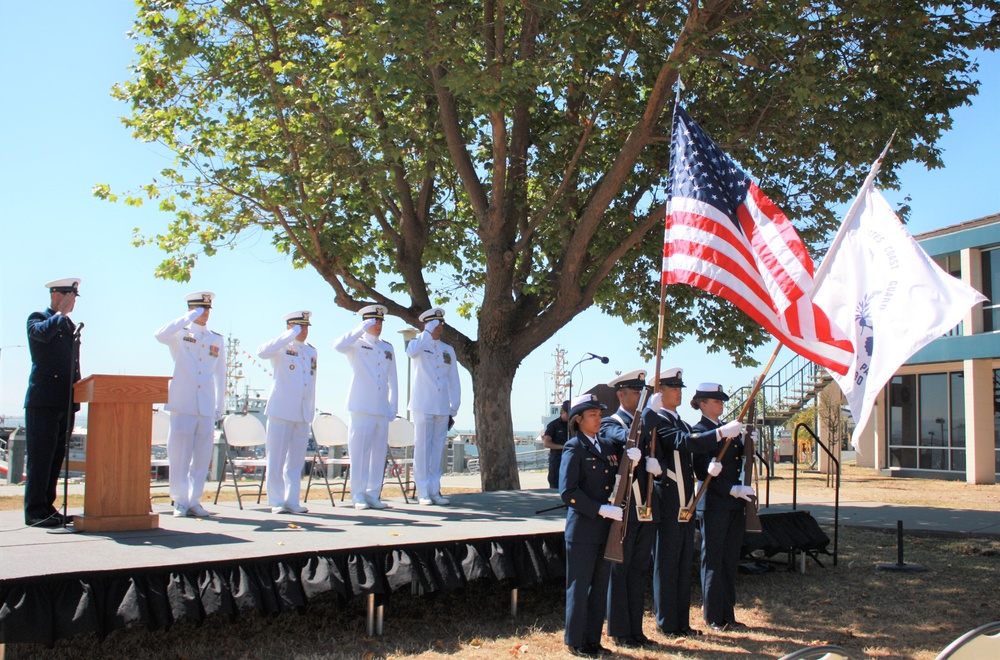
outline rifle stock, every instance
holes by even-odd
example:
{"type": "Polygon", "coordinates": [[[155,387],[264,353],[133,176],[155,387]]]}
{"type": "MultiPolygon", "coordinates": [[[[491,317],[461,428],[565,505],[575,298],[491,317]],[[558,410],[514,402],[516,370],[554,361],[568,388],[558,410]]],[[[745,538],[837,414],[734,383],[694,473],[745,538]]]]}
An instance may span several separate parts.
{"type": "Polygon", "coordinates": [[[624,542],[627,530],[634,472],[634,464],[625,454],[629,448],[637,446],[637,441],[641,424],[640,414],[643,408],[646,397],[647,391],[643,389],[629,429],[628,435],[616,477],[616,484],[609,503],[622,509],[622,521],[613,520],[609,532],[604,555],[605,559],[617,563],[624,563],[624,542]]]}

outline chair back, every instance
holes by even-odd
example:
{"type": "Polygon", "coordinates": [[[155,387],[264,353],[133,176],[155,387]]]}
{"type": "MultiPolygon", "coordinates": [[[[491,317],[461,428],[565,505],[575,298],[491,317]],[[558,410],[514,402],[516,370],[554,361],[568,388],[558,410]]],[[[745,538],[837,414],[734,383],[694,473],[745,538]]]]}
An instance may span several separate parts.
{"type": "Polygon", "coordinates": [[[153,414],[152,422],[151,443],[153,446],[166,445],[168,439],[170,424],[170,412],[163,410],[156,410],[153,414]]]}
{"type": "Polygon", "coordinates": [[[223,420],[223,429],[225,439],[228,445],[235,447],[250,447],[264,445],[266,440],[266,432],[264,424],[254,415],[229,414],[223,420]]]}
{"type": "Polygon", "coordinates": [[[335,415],[327,413],[320,413],[315,416],[312,422],[312,429],[313,437],[317,445],[322,446],[331,447],[346,446],[348,442],[348,426],[342,419],[335,415]]]}
{"type": "Polygon", "coordinates": [[[849,660],[849,656],[846,650],[836,645],[818,645],[799,649],[783,656],[778,660],[849,660]]]}
{"type": "Polygon", "coordinates": [[[415,430],[413,423],[405,418],[397,417],[389,423],[388,432],[388,446],[391,448],[407,448],[414,446],[415,430]]]}
{"type": "Polygon", "coordinates": [[[951,643],[937,656],[936,660],[977,660],[987,658],[1000,658],[1000,621],[983,625],[964,634],[951,643]]]}

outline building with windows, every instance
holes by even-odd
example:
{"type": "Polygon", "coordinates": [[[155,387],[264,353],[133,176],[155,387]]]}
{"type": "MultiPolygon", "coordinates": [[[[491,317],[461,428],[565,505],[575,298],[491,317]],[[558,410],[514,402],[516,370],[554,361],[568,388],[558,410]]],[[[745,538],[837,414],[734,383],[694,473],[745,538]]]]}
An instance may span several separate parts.
{"type": "Polygon", "coordinates": [[[877,399],[875,410],[863,433],[856,463],[903,476],[960,479],[979,484],[996,483],[1000,467],[1000,213],[913,237],[941,268],[982,292],[990,301],[974,306],[956,328],[920,350],[898,370],[877,399]]]}

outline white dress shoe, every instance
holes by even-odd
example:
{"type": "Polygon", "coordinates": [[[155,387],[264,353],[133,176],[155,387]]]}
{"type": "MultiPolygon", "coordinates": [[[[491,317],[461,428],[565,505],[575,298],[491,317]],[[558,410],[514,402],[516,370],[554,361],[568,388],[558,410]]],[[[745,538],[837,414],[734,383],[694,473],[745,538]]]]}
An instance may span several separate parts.
{"type": "Polygon", "coordinates": [[[450,500],[440,495],[432,495],[431,500],[434,504],[439,505],[448,505],[450,502],[450,500]]]}
{"type": "Polygon", "coordinates": [[[368,504],[370,508],[380,510],[389,508],[389,506],[383,502],[378,498],[366,495],[365,499],[368,504]]]}
{"type": "Polygon", "coordinates": [[[308,513],[308,508],[300,505],[287,505],[284,507],[289,512],[297,514],[303,514],[308,513]]]}
{"type": "Polygon", "coordinates": [[[188,514],[188,508],[181,506],[177,506],[173,512],[173,517],[178,518],[186,517],[188,514]]]}
{"type": "Polygon", "coordinates": [[[356,510],[365,510],[369,508],[369,505],[365,502],[356,501],[353,505],[356,510]]]}
{"type": "Polygon", "coordinates": [[[433,503],[431,499],[427,498],[419,498],[418,500],[418,504],[423,505],[432,505],[433,503]]]}
{"type": "Polygon", "coordinates": [[[187,515],[197,517],[207,517],[212,515],[211,513],[198,503],[194,503],[188,507],[187,515]]]}
{"type": "Polygon", "coordinates": [[[283,506],[275,506],[271,508],[271,514],[288,514],[289,510],[283,506]]]}

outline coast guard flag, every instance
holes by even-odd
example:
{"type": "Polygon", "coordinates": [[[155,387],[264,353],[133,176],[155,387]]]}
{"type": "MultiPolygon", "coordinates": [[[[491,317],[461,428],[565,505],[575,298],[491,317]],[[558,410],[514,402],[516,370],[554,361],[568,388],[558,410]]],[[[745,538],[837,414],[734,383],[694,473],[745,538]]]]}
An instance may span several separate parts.
{"type": "Polygon", "coordinates": [[[880,157],[848,213],[816,275],[813,302],[825,311],[830,320],[851,339],[856,354],[846,375],[833,374],[846,397],[856,424],[851,444],[855,449],[878,394],[901,365],[922,347],[954,328],[973,305],[987,299],[976,290],[941,270],[911,236],[873,184],[880,162],[880,157]]]}
{"type": "Polygon", "coordinates": [[[699,127],[678,104],[673,117],[672,166],[664,243],[663,284],[684,283],[720,296],[740,308],[788,348],[836,373],[846,374],[854,359],[853,345],[829,323],[824,312],[812,304],[813,263],[791,222],[740,168],[699,127]]]}

